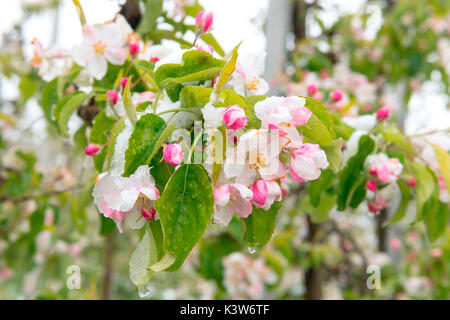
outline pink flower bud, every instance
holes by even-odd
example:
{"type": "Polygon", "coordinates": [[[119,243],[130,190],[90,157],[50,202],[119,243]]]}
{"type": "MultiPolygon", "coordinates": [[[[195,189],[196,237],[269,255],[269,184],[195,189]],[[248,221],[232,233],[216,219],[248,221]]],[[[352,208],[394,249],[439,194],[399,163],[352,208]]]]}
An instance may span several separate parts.
{"type": "Polygon", "coordinates": [[[373,192],[377,190],[377,186],[378,187],[376,182],[369,180],[366,184],[366,188],[371,191],[373,191],[373,192]]]}
{"type": "Polygon", "coordinates": [[[173,166],[178,166],[182,162],[184,157],[184,153],[181,146],[178,144],[169,144],[164,148],[163,153],[165,161],[172,165],[173,166]]]}
{"type": "Polygon", "coordinates": [[[374,202],[369,202],[368,205],[369,211],[375,214],[378,214],[380,210],[379,206],[374,202]]]}
{"type": "Polygon", "coordinates": [[[401,244],[401,240],[397,238],[392,238],[390,241],[390,245],[393,249],[397,249],[396,250],[400,248],[402,243],[401,244]]]}
{"type": "Polygon", "coordinates": [[[203,44],[205,45],[201,45],[197,47],[197,50],[206,52],[212,54],[214,53],[214,50],[212,46],[208,44],[203,44]]]}
{"type": "Polygon", "coordinates": [[[202,10],[197,14],[196,19],[196,30],[201,33],[204,33],[208,31],[211,27],[213,23],[213,13],[211,12],[202,10]]]}
{"type": "Polygon", "coordinates": [[[280,201],[282,198],[282,191],[279,185],[276,181],[269,181],[261,179],[257,179],[251,187],[252,195],[253,193],[252,200],[256,207],[261,208],[265,210],[269,209],[275,201],[280,201]]]}
{"type": "Polygon", "coordinates": [[[147,220],[152,220],[154,219],[156,214],[156,210],[153,208],[152,207],[150,211],[146,210],[148,209],[142,208],[141,213],[143,217],[147,220]]]}
{"type": "Polygon", "coordinates": [[[443,253],[442,249],[438,248],[433,248],[430,253],[431,255],[431,257],[436,258],[440,258],[443,254],[443,253]]]}
{"type": "Polygon", "coordinates": [[[129,48],[130,54],[134,56],[134,55],[138,54],[140,50],[140,46],[139,42],[134,42],[129,44],[129,48]]]}
{"type": "Polygon", "coordinates": [[[317,91],[317,85],[315,84],[311,84],[307,86],[307,91],[309,95],[312,95],[316,93],[317,91]]]}
{"type": "Polygon", "coordinates": [[[244,128],[247,123],[248,120],[245,114],[245,111],[240,106],[236,105],[230,105],[232,106],[227,107],[225,111],[223,116],[223,120],[227,128],[235,130],[238,130],[244,128]]]}
{"type": "Polygon", "coordinates": [[[84,151],[86,155],[93,156],[94,156],[99,152],[100,148],[99,144],[91,143],[86,146],[84,151]]]}
{"type": "Polygon", "coordinates": [[[151,59],[150,57],[150,62],[153,63],[157,63],[160,59],[157,57],[152,57],[151,59]]]}
{"type": "Polygon", "coordinates": [[[410,177],[410,178],[407,182],[407,184],[411,187],[412,187],[416,186],[417,182],[415,178],[414,177],[410,177]]]}
{"type": "Polygon", "coordinates": [[[373,175],[377,174],[378,170],[376,165],[375,164],[373,165],[369,168],[369,173],[373,175]]]}
{"type": "Polygon", "coordinates": [[[110,90],[108,91],[107,91],[106,95],[109,100],[110,100],[112,104],[116,104],[118,100],[119,97],[117,91],[115,90],[110,90]]]}
{"type": "Polygon", "coordinates": [[[331,93],[331,97],[333,101],[337,102],[341,100],[342,100],[343,96],[343,92],[342,91],[336,90],[331,93]]]}
{"type": "Polygon", "coordinates": [[[128,78],[126,77],[122,77],[120,82],[123,89],[124,87],[125,89],[125,87],[128,82],[128,78]]]}
{"type": "Polygon", "coordinates": [[[377,119],[380,120],[384,120],[388,118],[389,116],[390,110],[386,107],[381,107],[377,112],[377,119]]]}

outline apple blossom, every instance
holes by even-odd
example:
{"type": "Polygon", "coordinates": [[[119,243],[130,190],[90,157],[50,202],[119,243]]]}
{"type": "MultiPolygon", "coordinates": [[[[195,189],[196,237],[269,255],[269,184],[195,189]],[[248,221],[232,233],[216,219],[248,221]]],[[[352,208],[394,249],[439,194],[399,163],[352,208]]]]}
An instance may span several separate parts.
{"type": "Polygon", "coordinates": [[[270,208],[275,201],[281,201],[282,197],[282,191],[279,185],[276,181],[268,181],[261,179],[257,179],[250,188],[253,194],[253,198],[252,199],[255,206],[262,209],[267,210],[270,208]]]}
{"type": "Polygon", "coordinates": [[[252,205],[251,201],[253,196],[252,191],[242,184],[234,183],[216,186],[213,193],[215,202],[214,211],[214,222],[223,225],[228,225],[234,213],[243,218],[247,218],[252,212],[252,205]]]}
{"type": "Polygon", "coordinates": [[[300,182],[311,180],[314,180],[320,177],[321,169],[327,168],[329,164],[324,151],[320,149],[319,145],[309,143],[305,143],[298,147],[294,147],[290,157],[289,166],[289,171],[292,177],[296,180],[300,182]]]}
{"type": "Polygon", "coordinates": [[[120,83],[123,89],[124,87],[125,89],[125,85],[126,86],[128,82],[128,78],[126,77],[122,77],[120,81],[120,83]]]}
{"type": "Polygon", "coordinates": [[[382,153],[379,154],[367,156],[366,163],[369,169],[369,173],[377,177],[378,181],[382,184],[393,182],[397,180],[402,172],[403,166],[397,158],[389,158],[386,154],[382,153]]]}
{"type": "Polygon", "coordinates": [[[248,120],[245,113],[244,109],[237,105],[231,105],[225,109],[225,111],[223,115],[223,122],[225,123],[226,127],[230,129],[237,130],[244,128],[246,125],[248,120]]]}
{"type": "Polygon", "coordinates": [[[415,178],[414,177],[410,177],[407,181],[408,186],[412,187],[416,186],[417,182],[415,178]]]}
{"type": "Polygon", "coordinates": [[[84,42],[74,47],[73,52],[73,57],[76,63],[83,67],[87,67],[89,74],[98,80],[103,78],[107,71],[107,61],[115,65],[120,65],[124,64],[127,54],[123,47],[124,43],[120,35],[120,31],[116,24],[110,23],[111,24],[106,24],[101,27],[86,25],[83,26],[83,32],[84,42]]]}
{"type": "Polygon", "coordinates": [[[396,238],[392,238],[390,241],[390,245],[392,248],[397,250],[398,249],[401,247],[401,243],[400,239],[396,238]]]}
{"type": "Polygon", "coordinates": [[[226,179],[236,178],[236,182],[246,185],[251,185],[259,176],[266,180],[276,180],[286,176],[286,172],[284,166],[279,159],[279,154],[289,142],[288,138],[279,136],[262,129],[253,129],[241,136],[236,146],[227,151],[226,158],[224,164],[224,171],[226,179]]]}
{"type": "Polygon", "coordinates": [[[208,31],[211,27],[213,23],[213,20],[214,16],[212,12],[201,10],[197,15],[195,20],[196,30],[197,33],[204,33],[208,31]]]}
{"type": "Polygon", "coordinates": [[[317,92],[317,85],[315,84],[310,84],[307,86],[307,90],[308,94],[313,95],[317,92]]]}
{"type": "Polygon", "coordinates": [[[128,177],[116,176],[109,173],[102,174],[98,181],[95,185],[92,194],[94,198],[94,203],[103,215],[114,220],[121,230],[121,221],[125,218],[132,229],[140,229],[144,224],[146,219],[142,219],[142,209],[145,208],[148,212],[152,212],[154,200],[158,199],[160,195],[159,191],[155,186],[154,180],[150,173],[149,166],[141,165],[134,173],[128,177]]]}
{"type": "Polygon", "coordinates": [[[180,165],[183,160],[184,156],[184,153],[180,144],[170,144],[166,146],[165,145],[163,153],[165,161],[172,165],[172,166],[176,166],[180,165]]]}
{"type": "Polygon", "coordinates": [[[35,37],[30,43],[34,46],[33,57],[30,63],[33,68],[38,69],[38,74],[42,79],[46,81],[50,81],[59,76],[63,74],[69,69],[73,62],[70,56],[66,51],[66,50],[57,46],[54,46],[47,50],[44,50],[42,43],[35,37]]]}
{"type": "Polygon", "coordinates": [[[290,145],[298,146],[303,142],[296,127],[306,124],[312,114],[310,110],[305,107],[305,99],[300,97],[291,96],[289,97],[270,97],[256,103],[254,107],[256,117],[261,120],[261,127],[276,130],[279,135],[283,136],[287,136],[290,141],[290,145]]]}
{"type": "Polygon", "coordinates": [[[265,53],[258,53],[254,54],[250,54],[240,57],[239,55],[235,71],[230,82],[231,85],[235,91],[239,94],[244,96],[251,95],[261,95],[265,94],[269,90],[269,86],[267,82],[261,77],[263,70],[265,57],[265,53]]]}

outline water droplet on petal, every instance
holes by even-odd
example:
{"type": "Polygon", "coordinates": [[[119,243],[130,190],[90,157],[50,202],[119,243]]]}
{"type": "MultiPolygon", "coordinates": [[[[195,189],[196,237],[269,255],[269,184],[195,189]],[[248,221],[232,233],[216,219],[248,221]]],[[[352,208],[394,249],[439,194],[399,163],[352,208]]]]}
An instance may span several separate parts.
{"type": "Polygon", "coordinates": [[[250,246],[248,247],[248,251],[250,254],[254,254],[258,252],[258,248],[257,247],[253,247],[250,246]]]}

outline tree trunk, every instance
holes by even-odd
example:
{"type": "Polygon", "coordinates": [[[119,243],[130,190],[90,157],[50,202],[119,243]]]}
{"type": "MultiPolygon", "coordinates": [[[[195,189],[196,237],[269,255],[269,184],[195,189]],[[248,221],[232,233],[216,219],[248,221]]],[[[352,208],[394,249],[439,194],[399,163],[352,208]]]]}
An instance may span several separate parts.
{"type": "Polygon", "coordinates": [[[102,295],[102,299],[104,300],[108,300],[110,296],[110,289],[112,274],[112,262],[114,245],[113,240],[114,242],[114,232],[105,238],[104,261],[103,278],[102,295]]]}
{"type": "Polygon", "coordinates": [[[376,217],[376,224],[378,240],[378,250],[381,252],[387,252],[388,246],[387,248],[388,235],[388,231],[387,227],[383,227],[383,223],[386,221],[387,215],[387,211],[388,210],[384,209],[380,211],[380,212],[376,217]]]}
{"type": "MultiPolygon", "coordinates": [[[[310,300],[318,300],[322,299],[323,267],[311,267],[306,271],[305,276],[305,280],[306,290],[305,299],[310,300]]],[[[316,235],[320,230],[322,224],[316,224],[311,222],[309,215],[307,216],[308,226],[308,232],[307,241],[312,244],[318,243],[316,235]]]]}

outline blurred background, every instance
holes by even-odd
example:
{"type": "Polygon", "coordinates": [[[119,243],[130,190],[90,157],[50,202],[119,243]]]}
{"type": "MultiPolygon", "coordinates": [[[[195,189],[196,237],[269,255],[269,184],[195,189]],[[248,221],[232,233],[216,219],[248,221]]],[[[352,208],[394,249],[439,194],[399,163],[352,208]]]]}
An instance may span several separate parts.
{"type": "MultiPolygon", "coordinates": [[[[32,39],[38,38],[45,48],[57,46],[70,50],[82,40],[81,26],[72,0],[13,0],[0,3],[0,299],[370,299],[448,299],[450,295],[450,229],[447,224],[444,236],[431,244],[421,227],[412,227],[407,219],[398,225],[382,228],[382,222],[366,212],[338,212],[333,209],[327,211],[328,221],[312,221],[307,214],[308,204],[303,201],[306,190],[298,185],[290,188],[273,238],[263,250],[248,249],[240,238],[239,221],[233,221],[226,230],[213,226],[178,272],[158,275],[146,287],[137,289],[129,280],[128,260],[139,239],[136,234],[120,234],[102,218],[92,204],[91,190],[96,174],[91,160],[81,151],[86,142],[77,140],[77,133],[83,121],[74,117],[69,124],[70,140],[59,138],[54,128],[47,125],[40,104],[40,96],[44,83],[30,65],[33,54],[32,39]],[[381,289],[369,290],[366,285],[367,265],[381,265],[381,289]],[[68,266],[78,266],[81,273],[81,289],[71,290],[65,285],[71,274],[68,266]]],[[[306,95],[308,84],[315,84],[322,91],[337,87],[347,93],[345,103],[339,111],[350,124],[355,115],[369,113],[382,105],[390,108],[404,132],[411,135],[432,132],[427,138],[448,151],[450,147],[449,125],[450,3],[445,0],[351,0],[199,0],[205,9],[214,12],[214,36],[227,52],[242,40],[240,54],[267,51],[264,75],[270,84],[272,95],[306,95]]],[[[127,1],[103,0],[80,0],[89,24],[112,20],[127,1]]],[[[189,0],[165,0],[163,6],[176,17],[178,7],[189,0]]],[[[89,116],[89,110],[79,110],[79,117],[89,116]]]]}

